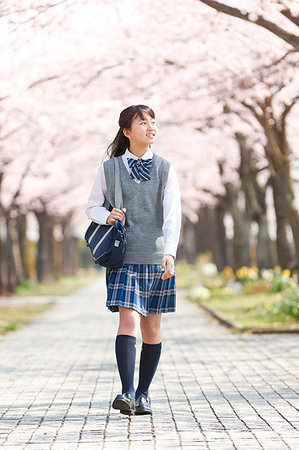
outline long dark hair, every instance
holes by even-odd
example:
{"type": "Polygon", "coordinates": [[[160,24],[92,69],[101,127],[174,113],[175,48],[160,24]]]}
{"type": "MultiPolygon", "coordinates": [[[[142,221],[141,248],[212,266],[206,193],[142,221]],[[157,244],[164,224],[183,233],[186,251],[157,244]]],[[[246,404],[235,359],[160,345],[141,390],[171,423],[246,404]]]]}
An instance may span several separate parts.
{"type": "Polygon", "coordinates": [[[130,149],[130,142],[128,138],[123,134],[123,129],[131,129],[132,122],[138,115],[143,121],[145,118],[143,114],[144,112],[148,113],[151,117],[155,119],[155,114],[153,110],[149,107],[145,105],[131,105],[123,110],[120,114],[119,119],[119,129],[113,141],[109,145],[106,152],[110,159],[116,156],[119,156],[125,153],[126,149],[130,149]]]}

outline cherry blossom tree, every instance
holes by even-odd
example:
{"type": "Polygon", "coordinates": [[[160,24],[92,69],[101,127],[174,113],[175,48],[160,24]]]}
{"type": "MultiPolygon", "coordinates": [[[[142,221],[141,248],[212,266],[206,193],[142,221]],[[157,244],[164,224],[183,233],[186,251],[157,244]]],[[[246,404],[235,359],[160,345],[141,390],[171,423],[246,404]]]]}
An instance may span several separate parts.
{"type": "Polygon", "coordinates": [[[293,1],[285,1],[269,0],[265,1],[257,0],[249,2],[229,1],[229,4],[212,0],[198,0],[220,12],[255,24],[271,32],[292,46],[293,46],[296,51],[299,51],[299,36],[287,29],[287,26],[281,25],[281,15],[297,26],[299,25],[299,12],[298,3],[293,1]]]}
{"type": "MultiPolygon", "coordinates": [[[[227,6],[239,9],[246,20],[239,20],[198,0],[177,1],[146,0],[142,2],[124,0],[88,1],[80,0],[58,1],[16,1],[1,4],[0,14],[1,28],[0,120],[1,140],[1,203],[4,229],[12,231],[1,233],[2,251],[8,235],[15,248],[22,249],[12,229],[17,225],[11,219],[34,214],[37,222],[39,245],[37,276],[41,280],[58,276],[60,271],[71,272],[66,261],[75,260],[74,247],[77,239],[82,237],[88,222],[84,210],[97,167],[103,160],[107,146],[116,133],[119,111],[131,104],[148,104],[156,111],[159,131],[153,150],[170,160],[174,165],[180,181],[183,210],[183,224],[180,247],[182,256],[189,257],[192,245],[187,244],[191,231],[198,241],[197,229],[209,209],[220,220],[213,236],[209,235],[206,245],[212,249],[219,268],[229,262],[235,266],[251,263],[252,223],[258,226],[256,242],[259,266],[271,265],[275,258],[271,253],[269,234],[277,241],[279,261],[283,267],[295,266],[298,261],[297,239],[298,197],[297,184],[298,139],[296,132],[297,95],[296,2],[288,1],[282,10],[282,2],[266,1],[240,2],[226,2],[227,6]],[[230,261],[224,250],[224,238],[231,239],[236,261],[230,261]],[[269,191],[274,193],[274,210],[269,201],[269,191]],[[285,196],[289,199],[281,206],[276,202],[285,196]],[[268,214],[270,206],[275,214],[269,222],[268,214]],[[293,243],[296,248],[297,258],[293,254],[293,243]],[[289,226],[293,230],[290,243],[289,226]]],[[[17,266],[16,260],[25,262],[8,289],[28,274],[25,260],[15,252],[9,259],[17,266]]],[[[197,251],[203,250],[203,243],[197,241],[197,251]]],[[[23,235],[28,233],[22,224],[23,235]]]]}

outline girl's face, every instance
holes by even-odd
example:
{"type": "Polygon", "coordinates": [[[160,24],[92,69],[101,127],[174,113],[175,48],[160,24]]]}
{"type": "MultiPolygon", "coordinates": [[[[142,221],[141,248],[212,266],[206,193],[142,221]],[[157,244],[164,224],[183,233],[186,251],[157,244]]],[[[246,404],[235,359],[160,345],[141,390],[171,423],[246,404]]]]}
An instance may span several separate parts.
{"type": "Polygon", "coordinates": [[[155,139],[158,130],[155,119],[148,115],[150,114],[143,112],[144,120],[138,116],[133,119],[131,127],[131,130],[124,130],[124,134],[129,139],[131,143],[142,145],[149,145],[153,143],[155,139]]]}

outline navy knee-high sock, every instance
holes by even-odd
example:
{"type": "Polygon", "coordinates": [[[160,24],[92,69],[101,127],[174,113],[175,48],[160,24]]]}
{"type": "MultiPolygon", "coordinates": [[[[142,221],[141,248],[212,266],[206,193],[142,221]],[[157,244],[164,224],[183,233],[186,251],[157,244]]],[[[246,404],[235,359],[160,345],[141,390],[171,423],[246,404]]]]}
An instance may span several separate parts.
{"type": "Polygon", "coordinates": [[[115,342],[115,349],[118,368],[122,384],[122,393],[130,393],[133,398],[135,394],[134,385],[134,377],[136,354],[136,337],[128,335],[117,335],[115,342]]]}
{"type": "Polygon", "coordinates": [[[141,394],[147,398],[148,394],[148,390],[157,368],[159,361],[161,353],[162,345],[162,341],[158,344],[149,344],[143,343],[142,348],[140,360],[139,373],[139,381],[135,396],[136,400],[141,394]]]}

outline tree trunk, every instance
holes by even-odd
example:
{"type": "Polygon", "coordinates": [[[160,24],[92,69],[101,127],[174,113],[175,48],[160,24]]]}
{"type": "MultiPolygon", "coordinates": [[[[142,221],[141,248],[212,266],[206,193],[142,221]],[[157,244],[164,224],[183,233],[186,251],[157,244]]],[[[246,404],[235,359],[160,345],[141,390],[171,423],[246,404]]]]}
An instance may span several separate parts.
{"type": "Polygon", "coordinates": [[[233,250],[234,260],[234,270],[243,266],[251,266],[250,249],[250,222],[238,209],[236,205],[232,208],[231,212],[234,224],[233,250]]]}
{"type": "Polygon", "coordinates": [[[276,218],[276,236],[277,252],[279,264],[282,269],[291,268],[294,263],[294,256],[292,252],[290,244],[287,237],[287,222],[285,213],[283,205],[284,201],[283,197],[281,195],[281,191],[280,187],[277,182],[278,182],[277,177],[271,177],[270,181],[272,186],[274,206],[276,218]]]}
{"type": "Polygon", "coordinates": [[[258,232],[257,243],[256,247],[257,265],[260,268],[272,268],[276,263],[274,256],[272,247],[272,243],[269,236],[268,229],[268,222],[266,216],[262,216],[259,218],[258,227],[259,225],[258,232]]]}
{"type": "Polygon", "coordinates": [[[213,207],[206,206],[202,207],[199,213],[199,219],[197,227],[196,239],[198,243],[198,252],[212,252],[213,260],[216,265],[218,270],[221,271],[228,264],[226,238],[225,229],[223,221],[225,212],[220,204],[213,207]]]}
{"type": "Polygon", "coordinates": [[[229,261],[227,251],[227,240],[224,223],[225,211],[221,204],[215,205],[215,217],[216,235],[215,244],[216,242],[216,247],[214,255],[214,259],[218,270],[221,271],[223,270],[225,266],[229,265],[229,261]]]}
{"type": "MultiPolygon", "coordinates": [[[[230,213],[233,220],[234,225],[233,248],[234,265],[233,268],[236,269],[242,266],[251,266],[250,249],[250,233],[251,221],[247,214],[246,209],[244,212],[238,205],[239,195],[238,189],[232,182],[224,182],[224,187],[226,192],[225,196],[221,197],[220,200],[223,208],[230,213]]],[[[224,173],[223,162],[218,161],[220,176],[222,177],[224,173]]]]}
{"type": "Polygon", "coordinates": [[[1,267],[2,273],[2,293],[9,293],[14,291],[15,287],[19,284],[21,280],[18,275],[15,262],[13,249],[14,245],[13,238],[11,232],[11,225],[10,210],[6,211],[2,206],[2,211],[4,215],[5,234],[2,241],[2,263],[1,267]]]}
{"type": "Polygon", "coordinates": [[[291,179],[289,163],[288,161],[284,161],[278,173],[278,177],[280,190],[284,200],[283,205],[285,210],[285,214],[288,218],[288,222],[291,228],[294,242],[296,256],[291,265],[290,269],[295,269],[299,270],[299,216],[298,211],[296,207],[296,203],[292,179],[291,179]]]}
{"type": "Polygon", "coordinates": [[[181,233],[180,237],[180,241],[177,252],[177,259],[181,259],[185,260],[189,263],[192,263],[195,259],[198,253],[197,248],[199,244],[197,240],[196,233],[197,223],[192,222],[185,216],[183,216],[182,219],[181,233]]]}
{"type": "Polygon", "coordinates": [[[38,221],[39,227],[39,239],[38,243],[37,266],[37,277],[39,282],[50,281],[54,280],[58,276],[55,276],[54,265],[54,222],[53,218],[48,215],[45,209],[42,211],[34,211],[38,221]]]}
{"type": "Polygon", "coordinates": [[[274,259],[272,252],[272,244],[269,237],[268,230],[267,214],[266,193],[267,183],[264,187],[259,183],[258,178],[257,160],[252,149],[248,147],[246,136],[239,132],[235,134],[240,150],[240,161],[239,174],[241,182],[241,186],[245,197],[245,208],[248,219],[252,222],[256,222],[259,228],[257,242],[252,244],[256,246],[251,248],[252,255],[251,259],[253,259],[253,252],[256,260],[256,265],[260,268],[274,267],[272,266],[274,259]]]}
{"type": "Polygon", "coordinates": [[[198,253],[202,253],[212,251],[212,240],[213,233],[211,229],[211,216],[212,210],[206,205],[201,207],[198,213],[198,221],[196,227],[196,238],[198,253]]]}
{"type": "Polygon", "coordinates": [[[292,180],[290,170],[289,150],[286,136],[284,123],[285,115],[275,120],[272,107],[272,99],[270,96],[265,99],[264,112],[265,133],[267,140],[267,145],[265,148],[266,155],[271,165],[272,171],[272,181],[275,209],[276,212],[281,218],[279,226],[283,229],[279,229],[280,237],[285,234],[283,245],[283,266],[292,269],[296,267],[299,269],[299,218],[295,203],[295,198],[292,180]],[[286,233],[286,223],[291,226],[295,247],[295,257],[287,248],[289,245],[286,233]]]}
{"type": "Polygon", "coordinates": [[[78,248],[77,246],[78,242],[77,238],[72,235],[72,225],[71,218],[69,217],[62,222],[62,232],[63,236],[62,245],[62,271],[63,275],[73,275],[77,272],[78,268],[78,248]]]}
{"type": "Polygon", "coordinates": [[[18,244],[22,274],[22,278],[27,279],[29,278],[29,272],[27,264],[26,256],[28,252],[27,245],[28,245],[26,235],[26,215],[22,214],[19,214],[16,218],[16,224],[18,239],[18,244]]]}
{"type": "Polygon", "coordinates": [[[284,105],[281,114],[277,117],[274,115],[272,102],[273,94],[270,93],[262,102],[260,101],[256,107],[244,101],[241,103],[250,110],[263,128],[267,142],[265,146],[265,155],[269,162],[273,188],[274,201],[276,204],[275,210],[278,215],[277,218],[278,238],[283,240],[282,245],[278,250],[278,256],[282,266],[299,270],[299,215],[296,207],[294,190],[290,167],[290,152],[286,132],[286,118],[292,108],[298,100],[299,96],[295,96],[293,100],[284,105]],[[285,235],[285,223],[290,225],[295,246],[295,259],[293,260],[288,251],[288,243],[285,235]]]}

